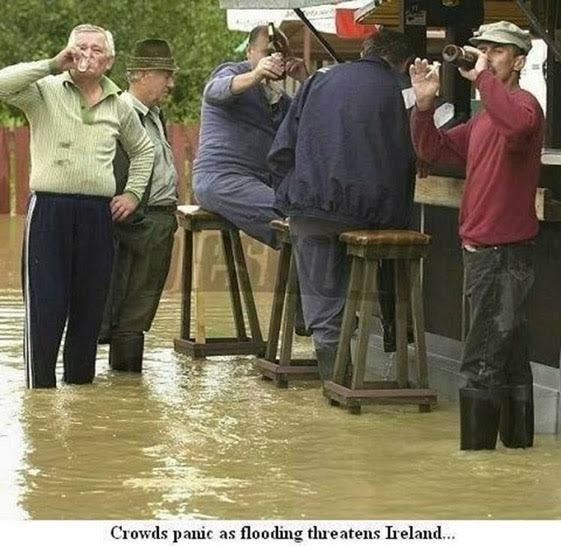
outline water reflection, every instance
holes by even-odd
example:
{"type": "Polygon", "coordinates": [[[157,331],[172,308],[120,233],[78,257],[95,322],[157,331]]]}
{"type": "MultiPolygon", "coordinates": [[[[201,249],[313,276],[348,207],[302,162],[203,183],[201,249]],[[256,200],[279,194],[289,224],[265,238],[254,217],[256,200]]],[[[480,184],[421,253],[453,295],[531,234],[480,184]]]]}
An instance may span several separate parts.
{"type": "MultiPolygon", "coordinates": [[[[360,417],[329,406],[321,396],[318,383],[296,384],[283,391],[262,380],[253,370],[251,358],[218,357],[195,363],[172,352],[172,339],[178,330],[180,295],[167,294],[146,344],[146,360],[142,376],[109,372],[105,347],[99,352],[97,381],[91,386],[64,386],[52,391],[26,391],[21,354],[22,300],[16,285],[0,286],[0,517],[44,519],[263,518],[297,519],[552,518],[561,518],[561,446],[553,437],[537,436],[535,449],[524,451],[499,449],[494,453],[458,451],[457,407],[442,403],[436,412],[420,415],[414,407],[365,408],[360,417]]],[[[224,332],[231,323],[224,315],[225,297],[210,295],[211,335],[224,332]]],[[[266,314],[269,295],[260,293],[259,309],[266,314]]],[[[299,340],[296,350],[304,356],[309,349],[308,340],[299,340]]]]}

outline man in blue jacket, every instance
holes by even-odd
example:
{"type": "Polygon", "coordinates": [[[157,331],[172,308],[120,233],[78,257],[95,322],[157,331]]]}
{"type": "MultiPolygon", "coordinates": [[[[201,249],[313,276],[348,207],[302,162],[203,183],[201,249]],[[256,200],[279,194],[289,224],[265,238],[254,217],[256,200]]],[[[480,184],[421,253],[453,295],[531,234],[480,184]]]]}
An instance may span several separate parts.
{"type": "Polygon", "coordinates": [[[290,217],[291,237],[298,270],[306,326],[312,330],[321,379],[326,380],[331,378],[338,341],[349,273],[345,247],[338,239],[342,232],[355,229],[400,229],[408,227],[414,192],[415,160],[409,134],[409,124],[397,74],[404,72],[414,53],[404,35],[395,31],[382,29],[364,42],[362,59],[320,70],[302,85],[278,131],[268,158],[269,165],[275,176],[276,207],[290,217]]]}

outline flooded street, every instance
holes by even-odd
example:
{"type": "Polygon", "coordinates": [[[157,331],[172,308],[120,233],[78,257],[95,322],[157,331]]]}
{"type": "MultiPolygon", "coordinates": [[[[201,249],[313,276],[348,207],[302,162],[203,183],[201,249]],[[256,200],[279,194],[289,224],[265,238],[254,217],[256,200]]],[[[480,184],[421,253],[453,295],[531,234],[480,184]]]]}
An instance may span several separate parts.
{"type": "MultiPolygon", "coordinates": [[[[153,328],[146,338],[144,373],[140,376],[109,371],[106,346],[99,349],[96,382],[89,386],[61,386],[55,390],[26,390],[22,360],[23,305],[19,288],[19,253],[22,218],[0,217],[0,517],[12,519],[156,519],[195,518],[246,519],[561,519],[561,443],[552,436],[537,435],[534,448],[526,451],[498,448],[496,452],[459,452],[457,406],[442,401],[433,413],[419,414],[416,407],[365,407],[360,417],[330,406],[320,393],[319,383],[294,383],[287,389],[279,389],[259,376],[252,367],[252,358],[218,357],[194,362],[173,352],[172,343],[179,329],[180,293],[165,293],[153,328]]],[[[229,332],[230,322],[227,293],[209,295],[207,304],[212,334],[229,332]]],[[[257,298],[263,324],[267,324],[270,294],[258,293],[257,298]]],[[[297,350],[305,354],[310,348],[308,339],[299,339],[297,350]]]]}

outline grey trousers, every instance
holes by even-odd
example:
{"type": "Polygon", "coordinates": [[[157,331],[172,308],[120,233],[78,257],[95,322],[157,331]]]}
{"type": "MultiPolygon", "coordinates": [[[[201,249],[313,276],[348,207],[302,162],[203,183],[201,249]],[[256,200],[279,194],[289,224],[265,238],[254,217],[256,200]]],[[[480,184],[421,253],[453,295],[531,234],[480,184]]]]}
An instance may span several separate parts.
{"type": "Polygon", "coordinates": [[[346,246],[339,242],[339,235],[345,231],[364,228],[364,225],[349,225],[325,220],[303,217],[290,217],[291,239],[298,273],[305,324],[312,332],[315,347],[338,344],[343,310],[345,304],[348,281],[350,273],[350,260],[346,253],[346,246]]]}
{"type": "Polygon", "coordinates": [[[232,174],[199,172],[194,174],[193,181],[193,189],[198,202],[202,207],[223,217],[247,234],[274,249],[278,249],[279,247],[275,231],[268,225],[271,221],[282,217],[274,208],[274,191],[261,180],[255,177],[232,174]]]}

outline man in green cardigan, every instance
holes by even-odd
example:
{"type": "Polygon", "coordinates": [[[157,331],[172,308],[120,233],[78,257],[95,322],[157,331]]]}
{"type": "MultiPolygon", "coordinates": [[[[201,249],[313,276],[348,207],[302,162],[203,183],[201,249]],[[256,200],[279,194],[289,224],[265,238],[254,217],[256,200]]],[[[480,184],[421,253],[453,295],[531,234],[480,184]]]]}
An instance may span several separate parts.
{"type": "Polygon", "coordinates": [[[122,221],[134,211],[144,191],[153,163],[153,147],[133,108],[119,97],[119,88],[104,75],[115,59],[112,35],[102,27],[81,24],[72,31],[67,46],[52,59],[17,64],[0,70],[0,98],[24,111],[31,128],[31,156],[30,195],[25,232],[22,271],[25,306],[24,357],[28,388],[56,387],[56,362],[65,325],[66,333],[63,355],[65,383],[81,384],[93,382],[98,337],[110,276],[113,252],[112,237],[113,220],[122,221]],[[115,197],[115,183],[112,164],[118,137],[132,160],[124,193],[115,197]]]}

